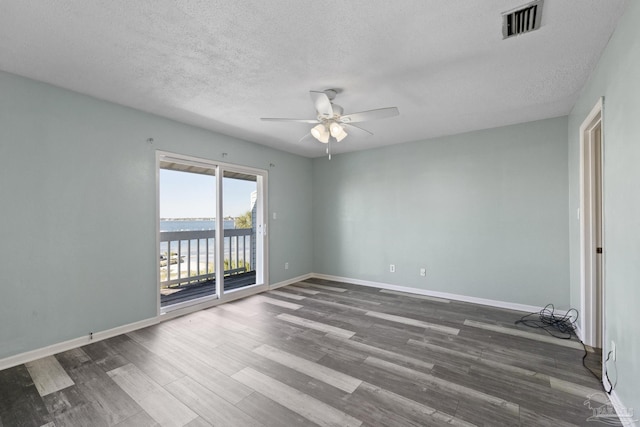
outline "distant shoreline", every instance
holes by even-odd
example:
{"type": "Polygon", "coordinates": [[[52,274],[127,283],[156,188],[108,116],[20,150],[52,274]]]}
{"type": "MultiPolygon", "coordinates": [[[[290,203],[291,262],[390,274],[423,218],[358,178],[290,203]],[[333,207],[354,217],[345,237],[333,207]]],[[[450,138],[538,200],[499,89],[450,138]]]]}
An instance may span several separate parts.
{"type": "MultiPolygon", "coordinates": [[[[160,221],[214,221],[217,219],[213,218],[160,218],[160,221]]],[[[227,217],[223,219],[226,221],[229,220],[235,220],[235,218],[233,217],[227,217]]]]}
{"type": "MultiPolygon", "coordinates": [[[[217,219],[203,219],[177,218],[175,219],[161,218],[159,222],[161,232],[184,231],[191,231],[212,230],[216,229],[217,223],[217,219]]],[[[236,219],[233,218],[225,219],[221,222],[223,222],[222,228],[227,229],[231,229],[235,228],[236,219]]]]}
{"type": "Polygon", "coordinates": [[[215,218],[160,218],[160,221],[215,221],[215,218]]]}

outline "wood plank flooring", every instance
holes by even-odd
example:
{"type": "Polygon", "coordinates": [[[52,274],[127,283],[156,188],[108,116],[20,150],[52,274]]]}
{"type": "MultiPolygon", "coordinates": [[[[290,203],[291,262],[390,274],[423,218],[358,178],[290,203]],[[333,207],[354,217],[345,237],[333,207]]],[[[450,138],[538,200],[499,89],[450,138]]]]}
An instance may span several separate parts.
{"type": "Polygon", "coordinates": [[[523,313],[460,302],[315,279],[310,280],[189,315],[0,372],[0,427],[109,426],[443,426],[554,426],[585,425],[592,412],[584,403],[591,394],[593,402],[609,403],[596,380],[581,364],[583,352],[580,342],[554,339],[544,332],[513,324],[523,313]]]}

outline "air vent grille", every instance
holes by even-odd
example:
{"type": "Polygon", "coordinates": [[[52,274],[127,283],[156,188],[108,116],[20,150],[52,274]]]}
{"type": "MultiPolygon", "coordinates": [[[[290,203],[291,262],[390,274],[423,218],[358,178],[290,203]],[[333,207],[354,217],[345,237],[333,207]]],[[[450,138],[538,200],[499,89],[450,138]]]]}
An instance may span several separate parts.
{"type": "Polygon", "coordinates": [[[539,0],[508,12],[503,13],[503,38],[505,39],[533,31],[540,28],[542,13],[543,0],[539,0]]]}

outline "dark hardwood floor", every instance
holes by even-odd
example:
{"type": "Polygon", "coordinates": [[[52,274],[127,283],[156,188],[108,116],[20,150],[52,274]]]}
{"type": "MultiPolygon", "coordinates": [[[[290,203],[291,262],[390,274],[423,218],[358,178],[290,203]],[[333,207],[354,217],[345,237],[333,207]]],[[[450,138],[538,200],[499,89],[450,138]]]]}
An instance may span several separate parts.
{"type": "Polygon", "coordinates": [[[609,403],[595,378],[580,364],[584,352],[578,340],[566,341],[552,338],[544,332],[513,324],[523,313],[502,309],[321,280],[311,280],[199,312],[22,365],[0,372],[0,426],[278,426],[467,426],[474,425],[543,426],[594,425],[587,421],[595,406],[609,403]]]}

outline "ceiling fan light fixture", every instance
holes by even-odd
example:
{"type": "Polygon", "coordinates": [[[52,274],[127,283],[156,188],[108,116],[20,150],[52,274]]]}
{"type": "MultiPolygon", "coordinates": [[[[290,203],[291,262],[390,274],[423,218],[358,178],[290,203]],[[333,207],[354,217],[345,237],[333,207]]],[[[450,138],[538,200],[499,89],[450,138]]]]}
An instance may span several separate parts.
{"type": "Polygon", "coordinates": [[[322,143],[328,143],[330,134],[325,125],[321,123],[313,127],[310,132],[312,136],[322,143]]]}
{"type": "Polygon", "coordinates": [[[344,129],[344,128],[341,127],[341,131],[336,135],[334,135],[334,139],[335,137],[338,142],[342,141],[347,135],[348,135],[344,129]]]}
{"type": "Polygon", "coordinates": [[[330,131],[331,135],[335,138],[337,138],[337,136],[344,132],[344,128],[341,125],[334,121],[330,125],[330,131]]]}

